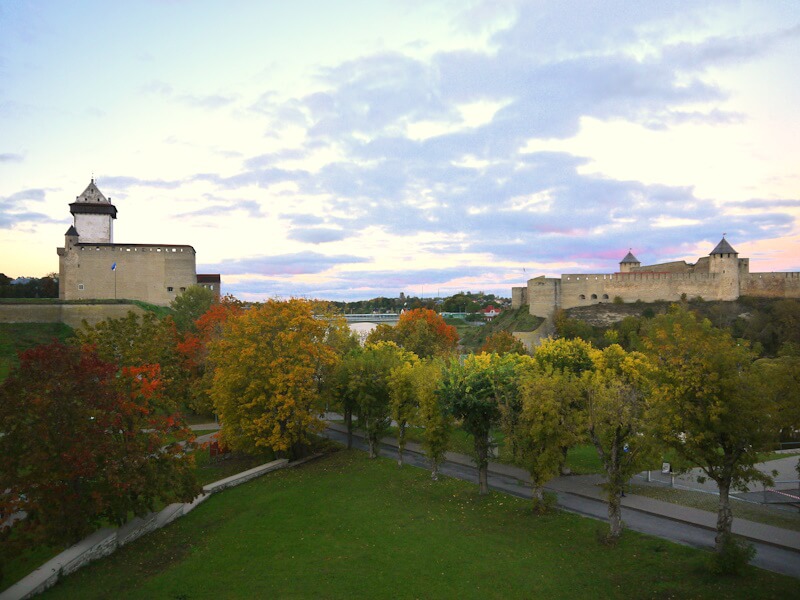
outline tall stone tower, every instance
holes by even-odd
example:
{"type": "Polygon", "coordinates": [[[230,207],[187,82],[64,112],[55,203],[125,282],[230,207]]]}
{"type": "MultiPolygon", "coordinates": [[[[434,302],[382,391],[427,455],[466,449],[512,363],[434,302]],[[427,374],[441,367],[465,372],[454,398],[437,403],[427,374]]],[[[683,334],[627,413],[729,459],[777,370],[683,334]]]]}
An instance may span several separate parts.
{"type": "Polygon", "coordinates": [[[715,285],[708,289],[716,289],[716,297],[710,299],[723,300],[736,300],[739,296],[740,292],[739,271],[739,263],[738,254],[727,241],[723,233],[723,238],[712,251],[710,254],[709,271],[715,278],[715,285]]]}
{"type": "Polygon", "coordinates": [[[81,195],[77,197],[75,202],[70,204],[70,211],[74,219],[74,227],[78,234],[80,243],[113,243],[113,220],[116,219],[117,209],[102,193],[97,187],[93,179],[81,195]]]}
{"type": "Polygon", "coordinates": [[[640,262],[632,253],[630,250],[627,255],[623,259],[620,263],[620,272],[625,273],[630,272],[641,266],[640,262]]]}

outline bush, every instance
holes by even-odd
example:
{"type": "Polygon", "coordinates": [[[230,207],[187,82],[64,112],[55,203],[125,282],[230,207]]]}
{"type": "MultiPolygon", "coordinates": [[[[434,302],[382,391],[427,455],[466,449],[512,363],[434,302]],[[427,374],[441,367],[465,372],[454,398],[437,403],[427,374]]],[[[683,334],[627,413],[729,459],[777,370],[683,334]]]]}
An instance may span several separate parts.
{"type": "Polygon", "coordinates": [[[749,563],[756,556],[756,551],[753,545],[742,540],[738,539],[731,535],[727,535],[724,541],[722,551],[714,553],[709,562],[709,570],[716,575],[741,575],[749,563]]]}
{"type": "Polygon", "coordinates": [[[616,305],[620,305],[624,304],[624,301],[621,296],[615,296],[612,301],[612,303],[616,305]]]}

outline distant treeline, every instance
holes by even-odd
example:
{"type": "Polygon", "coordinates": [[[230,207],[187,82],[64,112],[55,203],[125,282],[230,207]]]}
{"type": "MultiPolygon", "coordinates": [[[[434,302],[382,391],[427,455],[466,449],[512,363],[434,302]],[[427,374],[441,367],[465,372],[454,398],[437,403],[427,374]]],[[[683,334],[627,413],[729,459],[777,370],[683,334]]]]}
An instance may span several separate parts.
{"type": "Polygon", "coordinates": [[[469,291],[459,293],[443,298],[423,298],[401,295],[396,298],[379,297],[367,300],[348,302],[337,301],[330,303],[348,313],[398,312],[403,309],[429,308],[441,312],[463,312],[472,313],[492,305],[499,308],[510,304],[510,300],[481,292],[473,293],[469,291]]]}
{"type": "Polygon", "coordinates": [[[20,278],[28,281],[12,283],[13,280],[4,274],[0,272],[0,298],[58,298],[58,279],[57,275],[53,273],[40,278],[20,278]]]}

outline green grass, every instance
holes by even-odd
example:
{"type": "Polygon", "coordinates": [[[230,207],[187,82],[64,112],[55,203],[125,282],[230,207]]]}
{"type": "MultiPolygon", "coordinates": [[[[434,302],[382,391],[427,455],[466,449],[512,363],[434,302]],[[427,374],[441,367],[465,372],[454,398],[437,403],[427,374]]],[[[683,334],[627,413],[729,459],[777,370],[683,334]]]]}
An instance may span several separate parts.
{"type": "Polygon", "coordinates": [[[431,482],[427,472],[411,468],[398,469],[393,460],[368,460],[363,453],[342,451],[295,469],[282,470],[216,495],[185,517],[73,575],[43,595],[47,598],[378,598],[722,598],[793,597],[797,590],[797,580],[750,568],[742,578],[716,578],[705,570],[707,553],[628,532],[618,546],[610,549],[597,543],[599,523],[567,512],[535,517],[527,501],[495,493],[479,498],[474,485],[451,479],[431,482]]]}
{"type": "MultiPolygon", "coordinates": [[[[631,488],[631,493],[671,503],[716,513],[718,506],[718,496],[713,494],[658,486],[633,484],[631,488]]],[[[735,500],[731,500],[731,505],[734,518],[738,518],[800,532],[800,514],[796,510],[790,511],[735,500]]]]}
{"type": "Polygon", "coordinates": [[[23,351],[41,344],[50,343],[54,338],[63,341],[72,336],[73,332],[72,328],[62,323],[0,323],[0,382],[4,381],[12,368],[18,365],[18,352],[23,351]]]}

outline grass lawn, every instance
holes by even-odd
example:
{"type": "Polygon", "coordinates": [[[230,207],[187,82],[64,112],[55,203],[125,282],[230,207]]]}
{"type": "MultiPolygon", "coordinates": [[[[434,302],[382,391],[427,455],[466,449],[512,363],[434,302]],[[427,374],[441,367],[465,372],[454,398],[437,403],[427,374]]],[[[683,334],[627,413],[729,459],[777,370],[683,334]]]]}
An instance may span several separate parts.
{"type": "Polygon", "coordinates": [[[370,460],[360,451],[341,451],[295,469],[279,471],[212,497],[189,515],[67,578],[43,596],[51,598],[365,598],[708,598],[794,597],[798,581],[752,568],[742,578],[717,578],[706,573],[704,552],[628,532],[619,546],[610,550],[597,542],[596,533],[604,524],[564,512],[536,518],[531,512],[528,501],[499,494],[479,498],[474,485],[448,478],[433,483],[425,471],[408,467],[399,470],[393,460],[370,460]]]}

